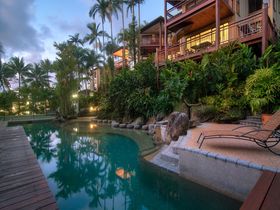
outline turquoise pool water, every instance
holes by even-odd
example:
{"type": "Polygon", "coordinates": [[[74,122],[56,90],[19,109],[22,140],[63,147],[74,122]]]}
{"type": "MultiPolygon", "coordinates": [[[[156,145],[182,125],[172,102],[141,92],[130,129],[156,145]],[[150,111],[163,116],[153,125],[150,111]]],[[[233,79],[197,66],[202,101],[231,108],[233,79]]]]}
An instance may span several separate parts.
{"type": "Polygon", "coordinates": [[[152,165],[141,159],[139,155],[140,151],[148,148],[152,145],[150,139],[144,134],[138,134],[143,136],[143,141],[139,139],[135,141],[128,137],[120,134],[109,128],[105,129],[94,124],[84,123],[75,123],[64,126],[60,126],[48,123],[43,123],[39,124],[30,124],[24,125],[25,130],[45,176],[46,176],[50,187],[56,198],[58,205],[61,210],[82,209],[108,209],[123,210],[121,209],[142,210],[178,210],[201,210],[205,209],[214,210],[229,210],[238,209],[242,203],[210,190],[201,186],[185,180],[177,176],[152,165]]]}

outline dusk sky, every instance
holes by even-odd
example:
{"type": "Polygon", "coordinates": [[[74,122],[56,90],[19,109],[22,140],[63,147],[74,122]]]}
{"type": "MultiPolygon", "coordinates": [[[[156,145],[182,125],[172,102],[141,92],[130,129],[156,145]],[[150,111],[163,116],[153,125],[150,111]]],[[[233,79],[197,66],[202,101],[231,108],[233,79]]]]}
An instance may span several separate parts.
{"type": "MultiPolygon", "coordinates": [[[[83,37],[88,31],[86,24],[94,21],[88,15],[89,9],[95,2],[95,0],[0,0],[0,41],[4,47],[6,59],[12,56],[17,56],[24,57],[26,62],[37,62],[42,59],[48,58],[54,61],[55,57],[55,49],[52,44],[55,42],[61,42],[67,40],[69,36],[78,33],[83,37]]],[[[163,0],[145,0],[145,2],[142,6],[141,22],[146,21],[150,21],[163,14],[163,0]]],[[[114,34],[118,33],[121,28],[121,16],[119,16],[119,20],[114,19],[114,34]]],[[[109,22],[107,22],[106,27],[109,33],[109,22]]],[[[126,24],[130,21],[131,17],[127,17],[126,24]]]]}

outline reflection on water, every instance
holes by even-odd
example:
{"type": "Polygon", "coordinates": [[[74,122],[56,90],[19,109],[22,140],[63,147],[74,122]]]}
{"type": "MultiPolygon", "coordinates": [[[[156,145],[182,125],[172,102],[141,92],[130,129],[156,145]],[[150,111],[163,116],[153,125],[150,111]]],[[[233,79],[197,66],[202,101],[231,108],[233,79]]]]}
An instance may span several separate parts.
{"type": "Polygon", "coordinates": [[[89,132],[98,128],[98,126],[89,125],[82,127],[69,126],[64,128],[45,123],[39,124],[26,125],[25,129],[33,149],[38,159],[42,169],[48,180],[49,185],[56,197],[60,209],[163,209],[238,209],[240,203],[197,185],[186,181],[152,166],[141,160],[138,155],[139,151],[137,144],[129,138],[120,135],[104,133],[99,133],[89,132]]]}

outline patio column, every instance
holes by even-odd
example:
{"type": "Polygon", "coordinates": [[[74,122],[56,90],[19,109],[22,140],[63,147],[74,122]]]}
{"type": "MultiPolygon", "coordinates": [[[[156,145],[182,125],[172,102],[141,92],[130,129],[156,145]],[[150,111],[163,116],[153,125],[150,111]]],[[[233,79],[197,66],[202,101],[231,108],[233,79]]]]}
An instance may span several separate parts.
{"type": "Polygon", "coordinates": [[[216,28],[215,45],[216,49],[218,49],[220,44],[220,0],[216,0],[216,28]]]}
{"type": "Polygon", "coordinates": [[[167,60],[167,42],[168,44],[167,35],[167,4],[166,0],[164,0],[164,37],[165,53],[165,60],[167,60]]]}
{"type": "Polygon", "coordinates": [[[264,53],[268,45],[268,23],[269,25],[268,20],[268,5],[267,1],[263,1],[263,8],[262,27],[263,32],[262,41],[262,54],[264,53]]]}

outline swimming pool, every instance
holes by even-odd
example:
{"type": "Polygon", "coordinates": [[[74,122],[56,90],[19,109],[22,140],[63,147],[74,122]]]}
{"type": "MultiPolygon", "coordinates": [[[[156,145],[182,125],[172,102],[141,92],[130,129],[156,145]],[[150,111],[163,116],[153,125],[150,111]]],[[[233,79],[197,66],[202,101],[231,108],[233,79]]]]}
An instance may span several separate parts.
{"type": "Polygon", "coordinates": [[[78,209],[136,209],[175,210],[198,209],[225,210],[238,209],[242,203],[201,186],[188,181],[148,163],[139,156],[140,152],[152,146],[152,142],[146,134],[140,134],[132,140],[128,131],[122,131],[101,127],[95,124],[87,123],[70,123],[62,126],[49,123],[40,123],[36,124],[25,124],[24,128],[44,174],[47,178],[50,187],[56,198],[59,208],[63,210],[78,209]],[[142,135],[143,139],[138,137],[142,135]],[[119,135],[122,133],[126,135],[119,135]]]}

